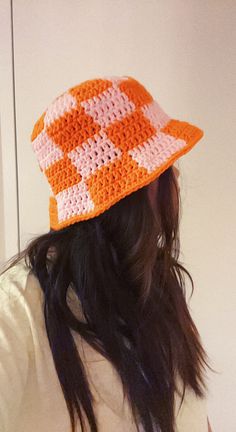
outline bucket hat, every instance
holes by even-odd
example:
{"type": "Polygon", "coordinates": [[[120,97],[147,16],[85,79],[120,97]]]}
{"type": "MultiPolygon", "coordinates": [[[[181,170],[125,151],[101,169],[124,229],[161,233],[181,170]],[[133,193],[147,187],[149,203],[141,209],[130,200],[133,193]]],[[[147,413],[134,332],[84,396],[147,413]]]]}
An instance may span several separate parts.
{"type": "Polygon", "coordinates": [[[200,140],[204,133],[199,127],[186,121],[170,117],[142,83],[130,76],[105,76],[87,80],[69,88],[52,101],[35,124],[31,136],[31,143],[41,171],[45,174],[50,187],[49,208],[50,229],[58,230],[80,221],[92,218],[102,213],[124,197],[152,182],[181,156],[185,154],[200,140]]]}

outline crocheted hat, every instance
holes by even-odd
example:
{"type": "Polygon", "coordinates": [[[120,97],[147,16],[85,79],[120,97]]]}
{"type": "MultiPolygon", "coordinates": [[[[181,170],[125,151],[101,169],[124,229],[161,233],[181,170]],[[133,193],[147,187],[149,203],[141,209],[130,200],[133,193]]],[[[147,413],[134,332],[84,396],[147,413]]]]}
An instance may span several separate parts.
{"type": "Polygon", "coordinates": [[[47,177],[51,194],[49,202],[50,229],[58,230],[79,221],[99,215],[121,199],[153,181],[180,157],[189,151],[204,134],[203,130],[188,122],[170,118],[144,86],[131,76],[106,76],[85,81],[67,90],[53,101],[43,113],[34,126],[31,136],[32,145],[41,170],[47,177]]]}

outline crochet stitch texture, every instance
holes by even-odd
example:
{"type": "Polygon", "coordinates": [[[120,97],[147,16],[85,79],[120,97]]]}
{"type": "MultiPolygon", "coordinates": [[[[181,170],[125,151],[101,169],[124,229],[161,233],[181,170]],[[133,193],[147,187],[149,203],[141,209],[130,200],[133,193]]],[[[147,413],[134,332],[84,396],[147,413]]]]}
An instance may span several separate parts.
{"type": "Polygon", "coordinates": [[[188,122],[170,118],[148,91],[139,81],[129,76],[107,76],[88,80],[68,89],[51,103],[35,124],[31,136],[32,145],[41,171],[46,175],[50,188],[49,209],[50,229],[58,230],[79,221],[88,219],[100,214],[124,197],[153,181],[180,157],[186,153],[200,140],[204,133],[200,128],[188,122]]]}

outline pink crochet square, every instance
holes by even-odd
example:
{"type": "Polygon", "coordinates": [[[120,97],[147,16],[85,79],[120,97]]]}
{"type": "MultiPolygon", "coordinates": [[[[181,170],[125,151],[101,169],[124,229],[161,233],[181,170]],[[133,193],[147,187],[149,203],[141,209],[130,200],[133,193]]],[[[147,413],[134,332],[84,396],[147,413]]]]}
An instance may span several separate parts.
{"type": "Polygon", "coordinates": [[[36,138],[32,143],[33,150],[35,151],[41,170],[43,170],[47,169],[50,165],[59,160],[63,158],[64,154],[63,152],[53,141],[47,134],[44,129],[36,138]]]}
{"type": "Polygon", "coordinates": [[[122,157],[122,151],[114,145],[110,139],[107,136],[105,131],[101,131],[92,138],[90,138],[81,145],[83,146],[78,146],[67,155],[71,160],[72,163],[77,169],[83,178],[87,178],[92,174],[98,169],[105,165],[107,165],[115,159],[122,157]]]}
{"type": "Polygon", "coordinates": [[[164,111],[158,103],[154,100],[152,102],[148,104],[143,106],[141,109],[144,115],[149,119],[151,123],[157,130],[157,131],[164,127],[171,119],[164,111]]]}
{"type": "Polygon", "coordinates": [[[64,93],[64,94],[55,99],[49,106],[46,111],[44,119],[45,128],[51,124],[57,119],[64,115],[67,112],[69,112],[77,107],[77,103],[76,98],[75,98],[69,93],[64,93]]]}
{"type": "Polygon", "coordinates": [[[82,181],[60,192],[56,195],[58,214],[58,218],[59,222],[63,221],[76,215],[85,214],[93,210],[95,206],[85,182],[82,179],[82,181]]]}
{"type": "Polygon", "coordinates": [[[86,113],[91,116],[95,122],[99,124],[103,128],[105,128],[117,120],[121,120],[127,115],[135,110],[135,106],[133,102],[129,100],[126,94],[120,91],[115,82],[113,85],[99,95],[85,101],[82,101],[81,104],[84,108],[86,113]]]}
{"type": "Polygon", "coordinates": [[[165,163],[170,156],[175,153],[179,150],[186,146],[186,142],[182,139],[177,139],[170,135],[161,132],[157,132],[159,133],[150,138],[143,144],[133,149],[128,152],[133,159],[138,163],[139,167],[146,168],[149,173],[153,172],[155,169],[165,163]]]}

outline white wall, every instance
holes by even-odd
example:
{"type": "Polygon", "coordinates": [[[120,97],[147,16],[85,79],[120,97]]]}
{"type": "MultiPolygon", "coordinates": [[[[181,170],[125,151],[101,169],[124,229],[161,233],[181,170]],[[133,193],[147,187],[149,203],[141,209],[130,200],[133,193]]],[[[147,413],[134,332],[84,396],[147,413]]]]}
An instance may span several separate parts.
{"type": "MultiPolygon", "coordinates": [[[[48,210],[49,191],[46,179],[40,171],[30,145],[30,136],[34,123],[54,97],[83,80],[104,75],[131,75],[143,82],[170,116],[195,123],[205,131],[205,136],[193,150],[179,160],[183,210],[181,225],[182,253],[181,259],[192,275],[195,283],[195,292],[190,302],[191,310],[214,368],[218,370],[219,374],[209,374],[210,393],[208,398],[209,416],[214,432],[236,431],[236,418],[234,414],[236,398],[236,388],[235,305],[236,256],[235,251],[236,230],[235,226],[236,214],[235,190],[236,184],[235,115],[235,27],[236,3],[230,0],[216,1],[149,0],[83,1],[74,0],[36,1],[17,0],[14,4],[14,64],[16,99],[17,164],[19,175],[19,215],[20,249],[34,235],[47,231],[49,227],[48,210]]],[[[13,85],[9,80],[9,74],[4,73],[3,84],[11,98],[13,85]]],[[[11,240],[9,221],[5,230],[6,246],[11,240]]],[[[1,112],[12,121],[11,110],[1,106],[1,112]]],[[[6,132],[2,138],[2,146],[5,152],[8,145],[8,136],[6,132]]],[[[12,177],[11,184],[16,182],[15,173],[7,171],[4,176],[12,177]]],[[[3,130],[9,130],[9,138],[12,143],[12,132],[6,126],[6,117],[3,130]]],[[[11,202],[12,213],[16,214],[16,202],[11,202]]],[[[9,207],[5,186],[3,200],[9,207]]],[[[17,219],[15,214],[13,228],[17,234],[17,219]]],[[[11,54],[8,40],[6,36],[6,52],[11,54]]]]}
{"type": "MultiPolygon", "coordinates": [[[[3,201],[4,200],[0,199],[0,264],[1,262],[5,256],[5,235],[4,218],[4,214],[3,201]]],[[[0,136],[0,195],[2,198],[3,194],[3,182],[2,163],[1,142],[1,135],[0,136]]]]}
{"type": "Polygon", "coordinates": [[[0,168],[0,192],[1,196],[0,215],[0,245],[0,262],[16,253],[19,247],[19,232],[18,209],[17,164],[15,127],[14,104],[14,76],[12,46],[11,15],[10,1],[6,0],[0,0],[0,143],[1,147],[0,168]]]}

